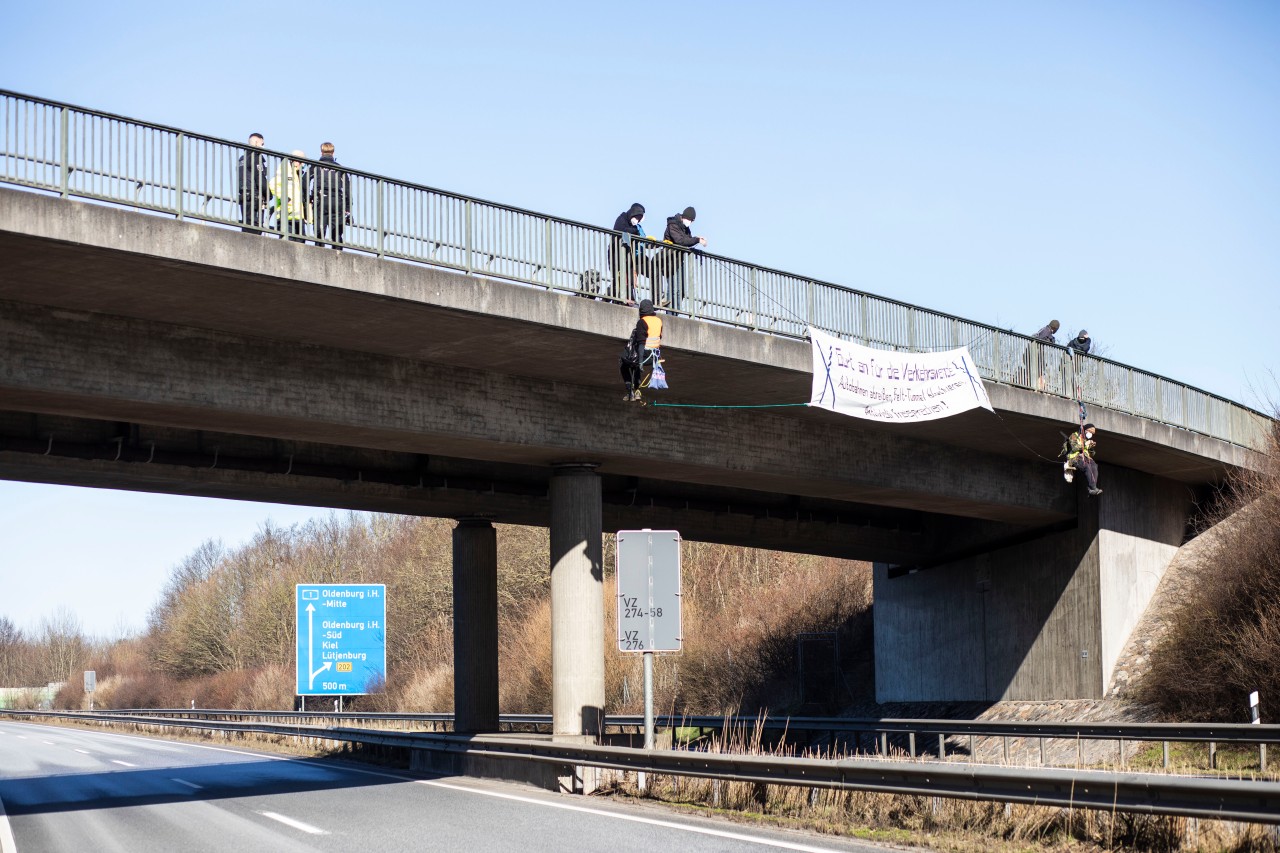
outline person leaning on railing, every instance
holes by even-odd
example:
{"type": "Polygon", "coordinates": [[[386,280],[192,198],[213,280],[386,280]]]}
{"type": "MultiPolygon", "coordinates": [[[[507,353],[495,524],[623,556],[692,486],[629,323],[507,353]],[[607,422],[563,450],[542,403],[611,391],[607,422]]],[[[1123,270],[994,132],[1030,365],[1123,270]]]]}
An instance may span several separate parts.
{"type": "MultiPolygon", "coordinates": [[[[1061,328],[1058,320],[1054,319],[1034,334],[1033,339],[1042,344],[1057,345],[1055,334],[1061,328]]],[[[1046,389],[1045,363],[1049,351],[1042,347],[1036,355],[1036,361],[1038,365],[1038,374],[1037,389],[1042,392],[1046,389]]],[[[1034,353],[1029,349],[1024,359],[1024,368],[1027,373],[1027,383],[1029,388],[1031,369],[1030,362],[1034,353]]]]}
{"type": "Polygon", "coordinates": [[[304,169],[301,159],[307,157],[302,150],[293,150],[289,161],[280,165],[270,183],[270,192],[276,210],[277,222],[283,216],[285,229],[291,241],[305,242],[303,238],[306,234],[306,224],[310,218],[306,197],[304,169]]]}
{"type": "Polygon", "coordinates": [[[645,214],[645,207],[637,201],[615,219],[613,230],[621,233],[623,237],[615,237],[609,242],[610,264],[613,274],[615,297],[623,300],[629,305],[635,305],[637,289],[637,281],[644,256],[642,241],[647,237],[641,224],[645,214]]]}
{"type": "MultiPolygon", "coordinates": [[[[667,218],[663,241],[688,249],[707,246],[707,238],[691,234],[691,226],[696,217],[696,210],[690,205],[680,213],[667,218]]],[[[661,301],[661,305],[679,308],[684,301],[685,293],[685,260],[683,253],[668,251],[663,276],[666,282],[666,293],[661,301]]]]}
{"type": "Polygon", "coordinates": [[[261,233],[269,193],[266,162],[263,154],[256,150],[264,145],[264,137],[258,133],[252,133],[248,139],[249,149],[238,159],[237,180],[238,198],[241,210],[242,231],[249,233],[257,232],[261,233]]]}

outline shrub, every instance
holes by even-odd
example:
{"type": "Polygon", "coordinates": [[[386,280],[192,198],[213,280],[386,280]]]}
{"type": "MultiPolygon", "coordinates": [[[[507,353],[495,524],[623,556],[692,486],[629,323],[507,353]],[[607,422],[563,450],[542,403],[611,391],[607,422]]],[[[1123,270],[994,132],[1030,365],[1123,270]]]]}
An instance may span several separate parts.
{"type": "Polygon", "coordinates": [[[1199,577],[1193,591],[1170,616],[1170,629],[1153,650],[1150,669],[1138,686],[1137,696],[1171,716],[1191,720],[1248,721],[1246,697],[1251,691],[1261,689],[1273,708],[1280,704],[1280,693],[1274,692],[1280,683],[1280,421],[1273,423],[1258,471],[1242,471],[1233,478],[1216,526],[1211,530],[1208,549],[1197,569],[1199,577]]]}

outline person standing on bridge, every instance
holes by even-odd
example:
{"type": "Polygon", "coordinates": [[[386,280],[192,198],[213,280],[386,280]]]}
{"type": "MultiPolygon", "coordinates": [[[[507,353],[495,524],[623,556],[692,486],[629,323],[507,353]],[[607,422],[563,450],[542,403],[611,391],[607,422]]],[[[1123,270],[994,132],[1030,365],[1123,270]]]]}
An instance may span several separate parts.
{"type": "Polygon", "coordinates": [[[238,159],[237,178],[238,197],[241,210],[242,231],[249,233],[262,233],[261,228],[264,219],[268,196],[268,184],[267,169],[264,156],[258,149],[264,145],[264,137],[259,133],[252,133],[248,139],[249,149],[238,159]]]}
{"type": "MultiPolygon", "coordinates": [[[[691,205],[679,213],[667,218],[663,241],[688,249],[705,247],[707,243],[706,237],[694,236],[691,231],[691,226],[696,217],[696,210],[691,205]]],[[[663,278],[666,282],[666,293],[661,302],[665,306],[680,308],[685,298],[685,264],[687,260],[686,253],[668,250],[663,278]]]]}
{"type": "Polygon", "coordinates": [[[639,318],[619,360],[620,373],[626,386],[627,392],[623,399],[627,402],[642,402],[641,389],[647,385],[647,377],[659,361],[662,338],[662,319],[656,315],[652,300],[646,299],[639,303],[639,318]]]}
{"type": "Polygon", "coordinates": [[[318,165],[309,170],[308,181],[308,197],[316,216],[315,231],[316,245],[326,245],[322,241],[333,241],[338,251],[344,250],[342,245],[344,226],[350,222],[351,212],[350,175],[333,167],[339,165],[334,156],[335,146],[330,142],[323,142],[320,148],[321,152],[320,163],[333,165],[318,165]]]}
{"type": "Polygon", "coordinates": [[[1088,354],[1091,348],[1091,341],[1088,331],[1081,329],[1077,337],[1068,342],[1067,347],[1075,353],[1082,354],[1088,354]]]}
{"type": "Polygon", "coordinates": [[[1096,429],[1092,423],[1086,423],[1079,431],[1071,434],[1068,439],[1068,454],[1064,469],[1064,477],[1071,483],[1071,470],[1080,470],[1085,473],[1089,494],[1093,496],[1101,495],[1102,491],[1098,486],[1098,467],[1093,457],[1096,450],[1096,443],[1095,439],[1096,429]]]}
{"type": "MultiPolygon", "coordinates": [[[[1024,358],[1024,367],[1029,377],[1033,372],[1031,368],[1033,359],[1038,366],[1038,380],[1037,387],[1042,393],[1046,387],[1046,362],[1049,361],[1051,351],[1045,348],[1032,345],[1028,350],[1024,358]]],[[[1055,319],[1035,333],[1033,340],[1046,344],[1057,345],[1055,334],[1060,329],[1060,322],[1055,319]]]]}
{"type": "Polygon", "coordinates": [[[610,265],[613,271],[613,278],[616,298],[623,299],[628,305],[635,305],[640,263],[644,258],[642,241],[646,238],[642,223],[645,213],[645,207],[637,201],[615,219],[613,229],[624,236],[612,240],[610,246],[610,265]]]}
{"type": "Polygon", "coordinates": [[[309,218],[307,204],[302,158],[307,157],[302,150],[293,150],[290,161],[281,164],[271,182],[270,191],[282,232],[287,233],[291,241],[305,242],[306,224],[309,218]]]}

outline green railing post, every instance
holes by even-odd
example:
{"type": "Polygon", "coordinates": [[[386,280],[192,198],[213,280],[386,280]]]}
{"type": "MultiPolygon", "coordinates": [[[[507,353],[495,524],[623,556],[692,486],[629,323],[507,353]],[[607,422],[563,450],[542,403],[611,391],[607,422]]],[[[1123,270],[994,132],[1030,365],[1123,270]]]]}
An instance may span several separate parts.
{"type": "Polygon", "coordinates": [[[472,203],[470,199],[464,201],[464,226],[465,232],[464,236],[465,246],[466,271],[470,274],[473,270],[473,260],[472,253],[473,249],[472,238],[472,203]]]}
{"type": "Polygon", "coordinates": [[[61,196],[65,198],[69,195],[69,176],[70,172],[69,165],[69,109],[63,106],[60,110],[60,178],[61,196]]]}
{"type": "Polygon", "coordinates": [[[380,258],[385,256],[385,246],[384,242],[385,236],[384,213],[384,179],[378,178],[376,186],[376,242],[377,254],[380,258]]]}
{"type": "MultiPolygon", "coordinates": [[[[546,285],[549,290],[552,287],[553,247],[552,222],[549,218],[544,220],[545,226],[544,230],[545,242],[545,259],[546,285]]],[[[582,283],[580,280],[579,286],[580,288],[582,283]]]]}
{"type": "Polygon", "coordinates": [[[751,292],[751,330],[757,330],[759,326],[759,319],[758,315],[759,307],[758,269],[752,265],[750,278],[751,292]]]}
{"type": "Polygon", "coordinates": [[[806,323],[808,327],[812,327],[814,323],[814,318],[816,294],[816,283],[811,280],[807,281],[807,300],[806,323]]]}
{"type": "Polygon", "coordinates": [[[175,187],[177,216],[178,220],[183,220],[184,168],[184,133],[178,133],[176,137],[175,154],[175,187]]]}
{"type": "MultiPolygon", "coordinates": [[[[688,299],[690,316],[694,318],[698,317],[697,310],[697,281],[701,276],[690,275],[686,275],[686,283],[687,291],[686,298],[688,299]]],[[[705,269],[704,263],[700,258],[697,269],[700,273],[705,269]]]]}

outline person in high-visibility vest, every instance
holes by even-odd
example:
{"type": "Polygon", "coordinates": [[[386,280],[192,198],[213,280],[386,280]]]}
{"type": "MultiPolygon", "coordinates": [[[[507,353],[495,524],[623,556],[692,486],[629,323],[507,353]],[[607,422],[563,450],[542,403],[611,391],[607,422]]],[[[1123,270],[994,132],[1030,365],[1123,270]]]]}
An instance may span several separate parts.
{"type": "Polygon", "coordinates": [[[310,218],[306,195],[304,171],[301,159],[307,157],[302,150],[295,150],[291,153],[292,159],[278,168],[269,186],[277,217],[284,217],[284,226],[290,240],[303,243],[306,233],[306,224],[310,218]]]}
{"type": "Polygon", "coordinates": [[[642,402],[641,389],[647,385],[647,379],[660,358],[662,339],[662,319],[656,315],[652,300],[644,299],[639,304],[639,318],[619,360],[620,372],[627,389],[624,401],[642,402]]]}

